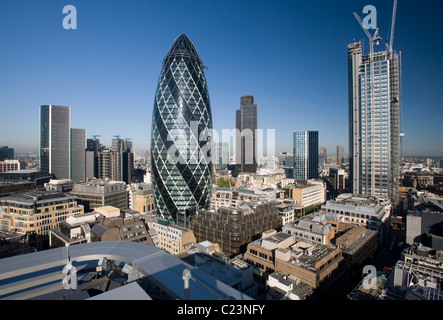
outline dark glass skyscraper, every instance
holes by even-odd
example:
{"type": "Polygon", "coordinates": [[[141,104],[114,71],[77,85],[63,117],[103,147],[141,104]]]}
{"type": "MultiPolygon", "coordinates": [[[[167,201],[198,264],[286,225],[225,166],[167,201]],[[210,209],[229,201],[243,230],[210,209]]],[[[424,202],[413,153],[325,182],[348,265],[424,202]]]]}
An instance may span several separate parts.
{"type": "Polygon", "coordinates": [[[257,106],[254,102],[254,97],[251,95],[241,96],[241,108],[236,111],[236,155],[237,173],[247,172],[248,173],[256,173],[257,165],[257,152],[256,141],[257,119],[257,106]]]}
{"type": "Polygon", "coordinates": [[[211,192],[212,168],[210,149],[212,143],[208,137],[213,126],[208,90],[202,63],[193,44],[186,34],[181,34],[174,41],[164,59],[158,82],[153,111],[151,143],[151,170],[155,201],[157,214],[175,222],[178,213],[193,208],[200,207],[205,209],[209,208],[211,192]]]}

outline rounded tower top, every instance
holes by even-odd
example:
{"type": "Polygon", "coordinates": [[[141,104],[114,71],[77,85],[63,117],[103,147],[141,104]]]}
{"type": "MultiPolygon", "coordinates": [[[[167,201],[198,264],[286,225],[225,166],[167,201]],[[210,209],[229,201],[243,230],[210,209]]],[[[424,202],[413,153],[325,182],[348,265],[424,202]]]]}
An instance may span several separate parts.
{"type": "Polygon", "coordinates": [[[165,57],[164,61],[171,57],[175,57],[179,56],[184,57],[189,57],[195,59],[201,64],[201,61],[197,52],[194,45],[190,39],[186,34],[180,34],[174,41],[171,46],[166,56],[165,57]]]}

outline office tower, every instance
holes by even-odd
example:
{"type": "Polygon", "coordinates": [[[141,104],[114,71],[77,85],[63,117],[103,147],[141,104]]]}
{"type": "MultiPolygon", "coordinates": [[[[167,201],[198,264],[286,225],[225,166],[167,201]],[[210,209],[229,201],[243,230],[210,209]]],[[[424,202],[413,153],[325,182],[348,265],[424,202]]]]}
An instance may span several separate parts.
{"type": "Polygon", "coordinates": [[[323,146],[322,145],[319,149],[319,155],[322,155],[324,159],[324,162],[326,165],[327,161],[327,148],[323,146]]]}
{"type": "Polygon", "coordinates": [[[229,164],[230,148],[230,144],[228,143],[224,143],[216,141],[215,140],[212,148],[213,148],[212,156],[213,166],[216,170],[217,169],[227,168],[229,164]]]}
{"type": "Polygon", "coordinates": [[[257,165],[257,150],[256,141],[257,119],[257,106],[254,102],[254,97],[251,95],[241,96],[241,108],[236,111],[236,156],[237,174],[244,172],[252,173],[256,173],[257,165]]]}
{"type": "Polygon", "coordinates": [[[337,164],[340,168],[343,164],[344,160],[344,147],[342,146],[337,146],[337,164]]]}
{"type": "Polygon", "coordinates": [[[295,179],[299,180],[318,179],[318,166],[319,162],[318,158],[319,154],[318,141],[318,131],[305,131],[295,131],[293,134],[293,144],[294,152],[293,150],[294,160],[294,175],[295,179]]]}
{"type": "Polygon", "coordinates": [[[92,139],[87,139],[86,154],[87,162],[86,160],[87,172],[86,177],[89,178],[95,177],[97,178],[99,177],[98,160],[98,154],[101,150],[101,147],[100,140],[95,137],[98,137],[94,135],[92,139]]]}
{"type": "Polygon", "coordinates": [[[2,146],[0,149],[0,161],[7,160],[13,160],[14,158],[14,149],[7,146],[2,146]]]}
{"type": "Polygon", "coordinates": [[[181,34],[174,41],[164,59],[157,87],[153,111],[151,143],[151,170],[156,211],[157,214],[173,222],[176,221],[177,214],[191,208],[201,207],[208,210],[210,204],[212,180],[212,167],[210,146],[205,138],[201,139],[213,127],[209,95],[203,65],[193,44],[186,34],[181,34]]]}
{"type": "Polygon", "coordinates": [[[86,165],[85,142],[85,129],[77,129],[71,128],[71,179],[75,181],[85,181],[86,175],[86,165]]]}
{"type": "Polygon", "coordinates": [[[109,148],[103,148],[97,155],[98,161],[98,177],[101,179],[108,179],[114,181],[123,181],[129,184],[132,182],[132,176],[134,156],[132,149],[132,144],[127,143],[117,135],[116,138],[112,140],[112,146],[109,148]]]}
{"type": "Polygon", "coordinates": [[[49,105],[42,105],[40,108],[40,169],[55,175],[56,179],[71,179],[71,174],[70,121],[70,108],[61,106],[49,105]]]}
{"type": "Polygon", "coordinates": [[[388,51],[374,52],[372,61],[369,54],[363,54],[361,42],[348,44],[348,78],[349,100],[349,145],[350,171],[353,193],[366,196],[376,196],[390,199],[394,206],[398,204],[399,198],[400,131],[400,89],[401,53],[388,51]]]}

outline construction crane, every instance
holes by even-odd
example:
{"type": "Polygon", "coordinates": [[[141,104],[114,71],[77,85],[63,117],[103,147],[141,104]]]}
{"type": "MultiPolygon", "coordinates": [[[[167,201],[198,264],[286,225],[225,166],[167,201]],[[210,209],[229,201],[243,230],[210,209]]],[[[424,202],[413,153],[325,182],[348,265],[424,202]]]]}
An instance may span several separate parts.
{"type": "Polygon", "coordinates": [[[391,22],[391,26],[390,39],[389,43],[390,44],[386,43],[388,53],[392,54],[393,50],[393,44],[395,25],[396,18],[397,4],[397,0],[394,0],[393,10],[391,22]]]}
{"type": "Polygon", "coordinates": [[[97,137],[101,137],[101,135],[92,135],[92,138],[96,139],[97,137]]]}
{"type": "Polygon", "coordinates": [[[359,15],[354,11],[354,15],[361,26],[365,32],[369,40],[370,50],[369,60],[370,76],[370,98],[371,108],[370,113],[371,117],[371,131],[370,136],[371,140],[371,154],[370,158],[371,182],[371,195],[375,195],[375,140],[374,115],[375,111],[374,106],[374,46],[379,44],[379,40],[382,38],[379,35],[379,31],[378,27],[372,37],[367,28],[365,27],[363,22],[359,15]]]}

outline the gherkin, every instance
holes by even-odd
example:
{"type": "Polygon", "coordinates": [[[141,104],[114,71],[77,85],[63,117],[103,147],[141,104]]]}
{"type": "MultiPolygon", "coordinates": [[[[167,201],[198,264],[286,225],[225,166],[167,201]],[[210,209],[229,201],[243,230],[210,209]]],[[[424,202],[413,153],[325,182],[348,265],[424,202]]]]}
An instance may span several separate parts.
{"type": "Polygon", "coordinates": [[[181,34],[175,39],[163,61],[156,92],[153,113],[151,139],[151,170],[156,210],[156,214],[175,222],[178,213],[197,207],[208,209],[210,204],[212,177],[212,164],[210,160],[210,136],[213,126],[209,95],[203,65],[193,44],[186,34],[181,34]]]}

